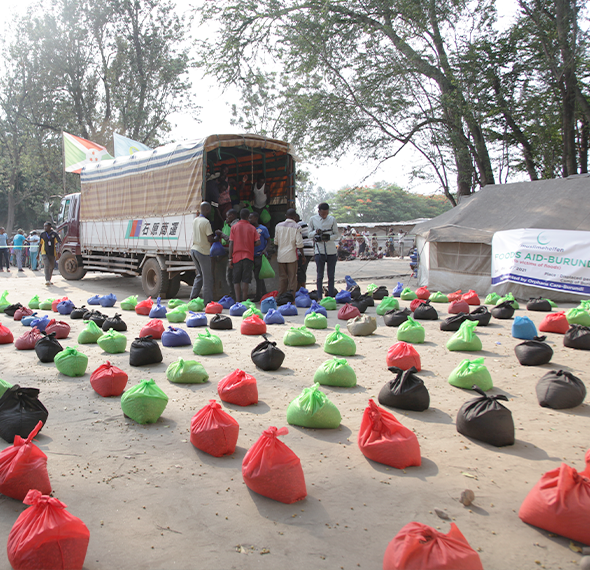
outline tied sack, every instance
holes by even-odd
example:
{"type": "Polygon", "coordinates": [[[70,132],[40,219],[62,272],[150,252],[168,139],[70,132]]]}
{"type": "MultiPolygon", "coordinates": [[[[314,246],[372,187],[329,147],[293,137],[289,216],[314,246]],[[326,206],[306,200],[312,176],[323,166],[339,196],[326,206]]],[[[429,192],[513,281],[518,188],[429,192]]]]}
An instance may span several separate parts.
{"type": "Polygon", "coordinates": [[[247,317],[243,319],[241,324],[240,329],[241,334],[246,335],[261,335],[267,333],[267,328],[266,324],[258,315],[254,314],[254,315],[247,317]]]}
{"type": "Polygon", "coordinates": [[[183,310],[179,307],[167,313],[166,316],[167,320],[172,323],[183,323],[186,319],[187,311],[183,310]]]}
{"type": "Polygon", "coordinates": [[[336,357],[323,363],[316,371],[314,375],[314,382],[323,385],[343,387],[352,387],[356,386],[357,380],[355,372],[345,359],[340,359],[336,357]]]}
{"type": "Polygon", "coordinates": [[[337,310],[337,303],[334,297],[328,296],[320,300],[318,303],[328,311],[335,310],[337,310]]]}
{"type": "Polygon", "coordinates": [[[54,358],[54,362],[58,371],[67,376],[72,377],[84,376],[88,363],[88,357],[84,354],[73,347],[66,347],[63,351],[59,352],[54,358]]]}
{"type": "Polygon", "coordinates": [[[215,302],[211,302],[206,305],[205,309],[205,313],[208,314],[218,314],[222,312],[224,307],[220,304],[215,302]]]}
{"type": "Polygon", "coordinates": [[[510,291],[508,294],[503,297],[501,297],[499,301],[496,303],[497,305],[506,302],[510,303],[512,307],[516,310],[519,309],[519,305],[514,296],[510,291]]]}
{"type": "Polygon", "coordinates": [[[565,334],[569,329],[569,323],[566,316],[564,311],[559,311],[561,312],[551,313],[546,315],[542,321],[539,326],[539,332],[550,332],[560,334],[565,334]]]}
{"type": "Polygon", "coordinates": [[[43,338],[43,331],[40,331],[38,328],[34,327],[31,330],[24,333],[19,337],[18,337],[14,343],[15,349],[20,350],[33,350],[39,340],[43,338]]]}
{"type": "MultiPolygon", "coordinates": [[[[31,298],[31,299],[28,304],[29,308],[32,309],[39,309],[40,299],[38,293],[31,298]]],[[[2,298],[0,296],[0,303],[2,298]]],[[[1,308],[1,303],[0,305],[0,310],[1,308]]],[[[7,293],[6,290],[5,293],[7,293]]]]}
{"type": "Polygon", "coordinates": [[[487,391],[493,388],[493,383],[490,372],[484,364],[484,357],[472,360],[464,359],[451,373],[447,382],[453,386],[465,389],[471,389],[475,386],[479,387],[482,391],[487,391]]]}
{"type": "Polygon", "coordinates": [[[100,365],[97,369],[93,371],[90,377],[90,382],[92,387],[100,396],[105,397],[119,396],[123,393],[128,381],[128,375],[124,371],[107,361],[105,364],[100,365]]]}
{"type": "Polygon", "coordinates": [[[341,420],[341,414],[337,408],[319,388],[319,383],[314,383],[313,387],[304,388],[301,394],[289,403],[287,410],[287,422],[291,425],[295,425],[313,429],[334,429],[339,427],[341,420]]]}
{"type": "Polygon", "coordinates": [[[66,322],[62,321],[56,321],[56,319],[51,319],[48,323],[46,327],[44,332],[48,333],[55,333],[57,339],[63,339],[67,338],[70,332],[70,326],[66,322]]]}
{"type": "Polygon", "coordinates": [[[261,303],[260,308],[261,312],[266,313],[271,309],[276,310],[277,308],[276,299],[272,296],[261,301],[261,303]]]}
{"type": "Polygon", "coordinates": [[[577,407],[583,403],[586,396],[586,388],[581,379],[567,371],[561,370],[551,370],[540,379],[536,386],[536,393],[540,406],[555,409],[565,409],[577,407]]]}
{"type": "Polygon", "coordinates": [[[300,295],[298,294],[295,299],[295,305],[300,308],[304,308],[311,307],[312,302],[311,298],[307,295],[300,295]]]}
{"type": "Polygon", "coordinates": [[[41,362],[46,363],[53,362],[56,355],[64,349],[55,337],[55,333],[50,333],[42,332],[42,336],[36,343],[34,348],[38,358],[41,362]]]}
{"type": "Polygon", "coordinates": [[[352,299],[351,293],[350,292],[345,290],[342,290],[336,294],[335,299],[338,304],[343,304],[350,303],[352,299]]]}
{"type": "Polygon", "coordinates": [[[479,326],[488,326],[490,322],[492,316],[488,309],[484,306],[480,306],[472,311],[467,318],[472,321],[476,321],[479,326]]]}
{"type": "Polygon", "coordinates": [[[565,334],[563,342],[564,346],[575,349],[586,350],[590,350],[590,327],[573,324],[565,334]]]}
{"type": "Polygon", "coordinates": [[[351,299],[354,300],[358,299],[362,294],[361,290],[359,285],[357,284],[350,288],[347,287],[347,289],[351,294],[351,299]]]}
{"type": "Polygon", "coordinates": [[[372,334],[377,328],[377,323],[376,318],[371,316],[362,315],[352,319],[347,322],[347,328],[351,335],[356,336],[368,336],[372,334]]]}
{"type": "Polygon", "coordinates": [[[0,400],[0,436],[9,443],[13,443],[16,435],[24,439],[28,438],[39,422],[46,423],[48,416],[48,412],[44,405],[38,400],[39,389],[33,388],[22,388],[17,384],[6,390],[0,400]]]}
{"type": "Polygon", "coordinates": [[[135,310],[136,314],[141,315],[149,316],[149,314],[153,305],[153,302],[151,296],[146,299],[140,302],[135,306],[135,310]]]}
{"type": "MultiPolygon", "coordinates": [[[[275,272],[270,263],[270,262],[266,256],[267,255],[263,255],[261,261],[261,265],[259,273],[258,278],[262,280],[265,279],[271,279],[275,277],[275,272]]],[[[261,219],[264,213],[268,214],[268,210],[264,209],[261,215],[261,219]]]]}
{"type": "Polygon", "coordinates": [[[190,300],[187,306],[188,311],[200,312],[204,312],[205,305],[203,299],[199,297],[198,296],[197,298],[190,300]]]}
{"type": "Polygon", "coordinates": [[[501,298],[500,295],[495,292],[491,292],[493,293],[488,294],[484,300],[484,304],[494,305],[494,307],[501,298]]]}
{"type": "Polygon", "coordinates": [[[339,310],[337,315],[338,319],[343,320],[348,320],[356,317],[362,315],[359,309],[349,303],[345,303],[339,310]]]}
{"type": "Polygon", "coordinates": [[[393,309],[386,312],[383,316],[384,324],[391,327],[397,327],[406,321],[411,314],[410,309],[406,308],[402,309],[393,309]]]}
{"type": "Polygon", "coordinates": [[[590,545],[590,526],[588,522],[588,514],[590,510],[590,449],[585,454],[586,468],[579,472],[574,468],[564,463],[557,468],[546,472],[531,490],[523,502],[518,513],[521,521],[586,545],[590,545]]]}
{"type": "Polygon", "coordinates": [[[352,301],[351,301],[350,305],[357,308],[361,314],[365,313],[365,312],[368,307],[368,305],[364,298],[359,296],[359,298],[352,301]]]}
{"type": "Polygon", "coordinates": [[[416,376],[417,369],[412,367],[406,371],[396,367],[389,367],[389,371],[396,376],[387,382],[381,389],[378,396],[378,400],[380,404],[396,408],[421,412],[428,409],[430,401],[429,392],[422,379],[416,376]]]}
{"type": "Polygon", "coordinates": [[[448,308],[448,314],[457,314],[462,312],[465,313],[469,313],[469,305],[466,301],[462,300],[456,300],[451,302],[448,308]]]}
{"type": "Polygon", "coordinates": [[[315,344],[316,340],[312,332],[304,326],[300,327],[292,327],[284,333],[283,341],[286,346],[305,346],[315,344]]]}
{"type": "Polygon", "coordinates": [[[353,339],[340,331],[340,325],[336,324],[335,327],[335,331],[329,334],[326,338],[324,345],[324,351],[329,354],[341,356],[354,356],[356,353],[356,345],[353,339]]]}
{"type": "Polygon", "coordinates": [[[167,347],[190,346],[191,344],[191,340],[188,334],[185,330],[178,328],[168,326],[168,330],[163,333],[161,338],[163,346],[167,347]]]}
{"type": "Polygon", "coordinates": [[[171,363],[166,370],[166,376],[169,381],[173,383],[189,384],[204,383],[209,379],[209,376],[202,364],[194,360],[185,360],[179,357],[178,361],[171,363]]]}
{"type": "Polygon", "coordinates": [[[242,473],[244,481],[249,489],[259,494],[286,504],[291,504],[304,499],[307,495],[305,481],[300,459],[291,449],[278,439],[278,437],[289,433],[286,427],[278,429],[272,425],[269,429],[264,430],[260,438],[247,452],[242,463],[242,473]]]}
{"type": "MultiPolygon", "coordinates": [[[[45,315],[32,321],[30,326],[32,327],[36,327],[39,331],[44,331],[51,319],[48,315],[45,315]]],[[[1,324],[0,327],[2,326],[1,324]]]]}
{"type": "Polygon", "coordinates": [[[307,328],[314,329],[326,329],[328,325],[327,317],[322,314],[314,312],[306,315],[304,319],[304,324],[307,328]]]}
{"type": "Polygon", "coordinates": [[[263,319],[263,315],[261,311],[255,308],[257,307],[254,306],[249,306],[249,308],[243,313],[242,318],[245,319],[252,316],[256,315],[257,316],[261,319],[263,319]]]}
{"type": "Polygon", "coordinates": [[[155,364],[162,362],[163,358],[159,344],[149,335],[134,339],[130,347],[130,351],[129,362],[131,366],[139,366],[155,364]]]}
{"type": "Polygon", "coordinates": [[[449,351],[477,351],[482,350],[482,345],[481,341],[474,331],[477,326],[477,322],[467,320],[462,323],[459,329],[447,342],[446,346],[449,351]]]}
{"type": "Polygon", "coordinates": [[[13,334],[9,328],[5,326],[0,323],[0,344],[9,344],[13,343],[14,339],[14,338],[13,334]]]}
{"type": "Polygon", "coordinates": [[[327,309],[321,305],[321,304],[316,301],[312,301],[312,303],[310,307],[305,313],[305,315],[309,315],[313,312],[324,315],[325,317],[329,316],[327,314],[327,309]]]}
{"type": "Polygon", "coordinates": [[[29,308],[25,307],[21,307],[14,313],[13,320],[16,321],[21,321],[23,317],[32,315],[33,314],[33,310],[29,308]]]}
{"type": "Polygon", "coordinates": [[[142,337],[150,336],[154,339],[160,339],[165,330],[164,325],[162,321],[158,319],[153,319],[143,326],[140,332],[139,336],[142,337]]]}
{"type": "Polygon", "coordinates": [[[586,309],[579,307],[574,308],[570,309],[566,312],[566,317],[569,323],[588,327],[590,326],[590,313],[586,309]]]}
{"type": "Polygon", "coordinates": [[[221,400],[225,402],[241,406],[248,406],[258,403],[258,395],[257,382],[254,377],[239,369],[238,368],[218,382],[217,390],[221,400]]]}
{"type": "Polygon", "coordinates": [[[417,298],[410,302],[410,307],[409,307],[411,312],[414,313],[417,307],[426,302],[425,301],[425,300],[417,298]]]}
{"type": "Polygon", "coordinates": [[[404,287],[403,283],[399,282],[397,284],[392,291],[392,295],[395,297],[400,297],[401,293],[404,289],[404,287]]]}
{"type": "Polygon", "coordinates": [[[391,413],[376,405],[374,401],[370,398],[368,407],[364,411],[358,436],[358,445],[361,451],[368,459],[399,469],[404,469],[411,466],[421,466],[420,446],[414,432],[402,425],[391,413]]]}
{"type": "Polygon", "coordinates": [[[449,302],[449,298],[441,292],[439,291],[430,296],[429,300],[432,302],[441,303],[447,303],[449,302]]]}
{"type": "Polygon", "coordinates": [[[156,304],[151,307],[149,314],[149,318],[164,318],[167,313],[166,307],[161,304],[161,297],[158,296],[156,300],[156,304]]]}
{"type": "Polygon", "coordinates": [[[415,308],[413,316],[414,320],[438,320],[438,314],[435,308],[431,305],[429,300],[422,302],[419,306],[415,308]]]}
{"type": "Polygon", "coordinates": [[[264,335],[265,340],[256,346],[251,352],[251,358],[254,364],[259,368],[265,371],[273,371],[280,368],[285,358],[285,354],[281,349],[277,347],[277,343],[271,341],[264,335]]]}
{"type": "Polygon", "coordinates": [[[234,454],[239,434],[239,424],[234,418],[224,411],[219,403],[212,399],[209,403],[196,413],[191,420],[191,430],[190,441],[194,447],[215,457],[234,454]]]}
{"type": "Polygon", "coordinates": [[[174,309],[183,304],[183,301],[177,298],[173,298],[168,301],[168,306],[170,309],[174,309]]]}
{"type": "Polygon", "coordinates": [[[457,332],[465,320],[469,320],[469,315],[465,313],[461,313],[449,317],[441,322],[440,327],[440,331],[453,332],[457,332]]]}
{"type": "Polygon", "coordinates": [[[115,294],[111,293],[110,293],[99,298],[99,304],[103,307],[112,307],[116,304],[117,298],[115,294]]]}
{"type": "Polygon", "coordinates": [[[389,544],[385,552],[383,563],[383,570],[408,570],[412,569],[427,570],[484,570],[478,553],[471,546],[455,524],[451,523],[450,531],[445,534],[427,525],[417,522],[411,522],[403,527],[389,544]]]}
{"type": "Polygon", "coordinates": [[[74,304],[71,300],[67,299],[62,301],[57,305],[57,312],[62,315],[70,315],[73,310],[75,309],[75,305],[74,304]]]}
{"type": "Polygon", "coordinates": [[[417,294],[408,287],[405,287],[403,291],[401,292],[400,297],[403,300],[407,301],[411,301],[417,298],[417,294]]]}
{"type": "Polygon", "coordinates": [[[86,321],[86,326],[79,334],[77,340],[78,344],[95,344],[98,340],[104,333],[99,327],[96,322],[91,320],[92,321],[86,321]]]}
{"type": "Polygon", "coordinates": [[[23,308],[23,305],[20,303],[16,303],[5,307],[4,312],[7,316],[14,317],[14,316],[19,309],[23,308]]]}
{"type": "Polygon", "coordinates": [[[0,311],[4,311],[10,304],[10,303],[7,298],[8,296],[8,290],[4,290],[4,291],[0,297],[0,311]]]}
{"type": "Polygon", "coordinates": [[[120,302],[121,309],[124,310],[133,311],[138,303],[138,297],[136,296],[130,296],[120,302]]]}
{"type": "Polygon", "coordinates": [[[216,335],[212,335],[209,330],[205,330],[203,333],[199,333],[193,344],[193,352],[200,356],[216,354],[220,354],[223,353],[223,345],[221,339],[216,335]]]}
{"type": "Polygon", "coordinates": [[[276,299],[277,304],[279,307],[288,303],[292,304],[295,300],[293,293],[289,291],[287,291],[277,296],[276,299]]]}
{"type": "Polygon", "coordinates": [[[470,306],[477,306],[481,305],[481,303],[479,297],[475,291],[473,290],[469,290],[468,292],[462,295],[462,300],[466,301],[470,306]]]}
{"type": "Polygon", "coordinates": [[[298,311],[296,306],[294,306],[291,302],[287,302],[286,304],[281,305],[278,307],[278,311],[284,316],[294,316],[298,315],[298,311]]]}
{"type": "Polygon", "coordinates": [[[428,287],[420,287],[416,290],[416,294],[418,299],[427,300],[430,298],[430,291],[426,288],[428,287]]]}
{"type": "Polygon", "coordinates": [[[5,393],[7,389],[11,388],[13,385],[10,383],[2,379],[0,379],[0,397],[5,393]]]}
{"type": "Polygon", "coordinates": [[[23,503],[31,506],[21,513],[12,527],[8,538],[7,553],[10,564],[14,570],[34,570],[47,569],[82,570],[87,552],[90,533],[84,522],[66,510],[67,505],[55,498],[44,494],[35,488],[27,493],[23,503]]]}
{"type": "Polygon", "coordinates": [[[383,299],[376,308],[376,315],[383,316],[387,311],[399,309],[399,304],[398,300],[394,297],[390,297],[388,296],[383,299]]]}
{"type": "Polygon", "coordinates": [[[543,342],[546,337],[536,337],[535,339],[525,341],[515,346],[514,350],[515,354],[521,365],[528,366],[537,366],[547,364],[551,359],[553,355],[553,351],[547,343],[543,342]]]}
{"type": "Polygon", "coordinates": [[[125,352],[127,343],[127,339],[125,335],[114,330],[111,329],[106,332],[98,339],[97,343],[103,351],[112,354],[116,354],[125,352]]]}
{"type": "Polygon", "coordinates": [[[70,319],[75,320],[82,320],[85,314],[88,310],[84,304],[82,307],[76,308],[70,313],[70,319]]]}
{"type": "Polygon", "coordinates": [[[95,295],[88,299],[87,298],[87,303],[90,305],[99,305],[101,296],[99,295],[95,295]]]}
{"type": "Polygon", "coordinates": [[[20,321],[23,326],[31,326],[32,321],[36,319],[37,317],[37,312],[32,312],[32,314],[27,316],[22,317],[21,321],[20,321]]]}
{"type": "Polygon", "coordinates": [[[220,314],[214,314],[209,323],[209,327],[213,330],[230,330],[233,328],[233,324],[232,320],[229,316],[220,314]]]}
{"type": "Polygon", "coordinates": [[[411,344],[401,341],[399,341],[390,347],[387,354],[386,361],[388,367],[396,367],[402,370],[407,370],[413,367],[418,373],[421,369],[421,362],[419,354],[411,344]]]}
{"type": "Polygon", "coordinates": [[[156,384],[153,379],[145,379],[135,386],[124,392],[121,398],[121,407],[124,415],[140,424],[156,423],[166,407],[168,400],[167,396],[156,384]]]}
{"type": "Polygon", "coordinates": [[[551,304],[547,299],[538,297],[540,298],[530,298],[526,305],[526,309],[530,311],[547,312],[551,312],[552,308],[551,304]]]}
{"type": "Polygon", "coordinates": [[[517,339],[526,340],[530,340],[534,339],[537,335],[537,331],[535,326],[533,322],[526,316],[516,316],[512,324],[512,336],[517,339]]]}
{"type": "Polygon", "coordinates": [[[112,329],[118,332],[123,332],[127,331],[127,326],[125,322],[121,318],[121,314],[117,313],[112,317],[108,317],[104,322],[102,326],[102,330],[106,332],[110,329],[112,329]]]}
{"type": "Polygon", "coordinates": [[[407,320],[398,327],[397,334],[397,340],[417,344],[422,344],[425,340],[425,329],[421,324],[415,321],[412,317],[408,316],[407,320]]]}
{"type": "Polygon", "coordinates": [[[0,493],[19,501],[23,501],[29,490],[36,489],[47,495],[51,493],[51,486],[47,470],[47,456],[33,443],[33,439],[43,425],[40,420],[25,440],[16,434],[13,446],[6,448],[0,454],[0,493]]]}
{"type": "Polygon", "coordinates": [[[347,290],[351,290],[353,287],[358,286],[357,282],[349,275],[346,275],[345,277],[345,281],[347,286],[347,290]]]}
{"type": "Polygon", "coordinates": [[[386,286],[382,285],[378,287],[375,287],[370,293],[369,288],[370,286],[367,287],[367,295],[371,295],[374,300],[381,300],[388,296],[389,296],[389,294],[386,286]]]}
{"type": "Polygon", "coordinates": [[[447,296],[449,302],[454,302],[452,301],[460,300],[462,296],[462,291],[460,290],[458,290],[453,293],[449,293],[447,296]]]}
{"type": "Polygon", "coordinates": [[[107,317],[108,316],[98,311],[87,311],[84,315],[83,319],[92,321],[96,323],[100,329],[104,323],[107,317]]]}
{"type": "MultiPolygon", "coordinates": [[[[192,328],[204,326],[208,325],[207,317],[205,313],[196,313],[192,311],[189,311],[189,315],[186,321],[186,325],[192,328]]],[[[230,313],[231,315],[231,310],[230,313]]]]}
{"type": "Polygon", "coordinates": [[[235,303],[234,299],[230,296],[225,295],[217,302],[225,309],[230,309],[235,303]]]}
{"type": "Polygon", "coordinates": [[[456,422],[456,428],[459,433],[476,440],[498,447],[513,445],[515,441],[515,432],[512,414],[500,401],[509,401],[505,395],[488,395],[476,385],[471,388],[482,396],[463,404],[457,415],[456,422]]]}

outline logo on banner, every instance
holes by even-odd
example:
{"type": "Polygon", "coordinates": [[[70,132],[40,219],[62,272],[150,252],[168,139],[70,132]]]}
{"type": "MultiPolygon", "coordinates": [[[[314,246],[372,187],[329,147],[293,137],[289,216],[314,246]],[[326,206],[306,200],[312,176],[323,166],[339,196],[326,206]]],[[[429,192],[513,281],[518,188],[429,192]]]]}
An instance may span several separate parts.
{"type": "Polygon", "coordinates": [[[180,221],[151,221],[138,219],[136,220],[129,220],[125,237],[127,238],[146,239],[157,239],[178,240],[180,221]]]}

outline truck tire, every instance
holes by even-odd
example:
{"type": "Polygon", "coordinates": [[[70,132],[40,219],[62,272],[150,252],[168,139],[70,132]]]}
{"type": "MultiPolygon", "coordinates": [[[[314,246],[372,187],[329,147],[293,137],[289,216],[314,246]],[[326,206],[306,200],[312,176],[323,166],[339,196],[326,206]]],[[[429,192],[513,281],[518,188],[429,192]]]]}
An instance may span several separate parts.
{"type": "Polygon", "coordinates": [[[80,264],[76,255],[68,251],[62,254],[58,262],[58,267],[61,274],[66,280],[80,280],[86,275],[86,269],[80,264]]]}
{"type": "Polygon", "coordinates": [[[181,283],[180,275],[178,275],[173,278],[169,280],[169,284],[166,296],[169,299],[176,297],[179,291],[181,283]]]}
{"type": "Polygon", "coordinates": [[[154,298],[160,297],[164,298],[168,298],[167,296],[169,285],[169,276],[167,272],[161,269],[157,259],[153,258],[149,258],[145,263],[142,270],[142,287],[145,294],[154,298]]]}

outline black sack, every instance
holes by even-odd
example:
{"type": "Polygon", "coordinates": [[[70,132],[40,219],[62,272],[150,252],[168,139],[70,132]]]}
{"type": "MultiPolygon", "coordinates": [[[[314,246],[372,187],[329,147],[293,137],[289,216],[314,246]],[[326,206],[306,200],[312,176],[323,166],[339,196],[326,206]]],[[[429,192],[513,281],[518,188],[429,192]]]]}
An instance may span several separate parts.
{"type": "Polygon", "coordinates": [[[403,309],[392,309],[385,312],[383,316],[384,324],[391,327],[399,327],[402,323],[407,321],[408,317],[412,314],[410,308],[405,308],[403,309]]]}
{"type": "Polygon", "coordinates": [[[100,329],[103,325],[108,316],[96,310],[88,310],[84,313],[83,318],[85,320],[91,320],[95,322],[100,329]]]}
{"type": "Polygon", "coordinates": [[[314,300],[318,302],[319,298],[317,290],[312,290],[314,291],[309,292],[309,296],[312,301],[314,300]]]}
{"type": "Polygon", "coordinates": [[[39,389],[33,388],[22,388],[17,384],[6,390],[6,391],[0,399],[0,437],[9,443],[13,443],[16,435],[26,439],[39,422],[46,423],[48,416],[48,412],[44,405],[38,400],[39,389]]]}
{"type": "Polygon", "coordinates": [[[448,332],[454,332],[458,331],[461,325],[464,321],[468,320],[469,315],[465,313],[461,312],[451,316],[441,322],[440,326],[440,330],[448,332]]]}
{"type": "Polygon", "coordinates": [[[542,298],[530,298],[526,305],[526,309],[530,311],[547,312],[551,312],[552,308],[551,303],[546,298],[542,298]]]}
{"type": "Polygon", "coordinates": [[[44,336],[37,341],[34,348],[39,360],[44,363],[54,362],[54,358],[59,352],[63,351],[63,347],[55,337],[57,333],[53,332],[48,334],[44,331],[40,332],[44,336]]]}
{"type": "Polygon", "coordinates": [[[362,299],[359,297],[358,299],[351,301],[350,305],[351,305],[359,309],[360,313],[365,313],[365,312],[368,307],[367,303],[362,299]]]}
{"type": "Polygon", "coordinates": [[[119,313],[115,313],[115,315],[111,317],[107,317],[101,327],[103,331],[107,332],[112,329],[118,332],[123,332],[127,331],[127,326],[125,322],[121,319],[121,315],[119,313]]]}
{"type": "Polygon", "coordinates": [[[269,341],[266,335],[262,335],[265,340],[256,346],[251,353],[251,359],[255,365],[265,371],[273,371],[280,368],[285,358],[285,353],[278,347],[276,342],[269,341]]]}
{"type": "Polygon", "coordinates": [[[380,286],[373,292],[372,296],[374,300],[382,300],[384,297],[389,296],[389,293],[386,286],[380,286]]]}
{"type": "Polygon", "coordinates": [[[388,367],[389,371],[396,375],[393,379],[389,380],[381,389],[378,396],[378,400],[380,404],[391,407],[408,410],[421,411],[428,409],[430,401],[429,392],[423,381],[414,373],[418,372],[414,366],[405,371],[396,367],[388,367]]]}
{"type": "Polygon", "coordinates": [[[89,311],[88,310],[84,304],[83,306],[79,308],[75,308],[70,314],[70,319],[75,319],[73,320],[79,319],[83,319],[85,314],[89,311]]]}
{"type": "Polygon", "coordinates": [[[277,296],[276,299],[277,306],[286,305],[284,304],[290,303],[288,302],[294,303],[294,296],[292,292],[288,291],[287,291],[277,296]]]}
{"type": "Polygon", "coordinates": [[[232,319],[229,316],[221,314],[215,314],[210,320],[208,325],[210,329],[221,330],[231,330],[233,327],[232,319]]]}
{"type": "Polygon", "coordinates": [[[160,363],[163,359],[160,347],[156,341],[152,337],[152,335],[148,335],[142,337],[136,338],[132,343],[130,347],[130,353],[129,362],[131,366],[140,366],[160,363]]]}
{"type": "Polygon", "coordinates": [[[486,306],[483,305],[473,310],[467,317],[469,321],[477,321],[479,326],[488,326],[490,322],[492,315],[486,306]]]}
{"type": "Polygon", "coordinates": [[[373,297],[370,296],[365,294],[363,294],[356,300],[358,301],[362,301],[366,304],[367,308],[370,307],[374,307],[375,303],[373,297]]]}
{"type": "Polygon", "coordinates": [[[564,346],[575,349],[586,350],[590,350],[590,328],[582,325],[572,324],[564,336],[563,341],[564,346]]]}
{"type": "Polygon", "coordinates": [[[418,320],[438,320],[438,313],[435,308],[431,305],[429,299],[418,305],[414,311],[413,319],[418,320]]]}
{"type": "Polygon", "coordinates": [[[586,388],[582,380],[567,371],[561,370],[551,370],[540,379],[536,386],[536,390],[537,396],[540,406],[555,409],[562,409],[573,408],[581,405],[586,397],[586,388]]]}
{"type": "Polygon", "coordinates": [[[530,366],[537,366],[547,364],[551,359],[553,355],[553,350],[547,343],[543,342],[546,337],[542,336],[531,340],[527,340],[515,346],[515,354],[521,365],[530,366]]]}
{"type": "Polygon", "coordinates": [[[513,317],[515,310],[510,301],[505,301],[493,307],[491,313],[494,318],[501,319],[510,319],[513,317]]]}
{"type": "Polygon", "coordinates": [[[358,285],[354,285],[349,291],[351,295],[351,299],[353,300],[357,300],[361,295],[361,290],[359,286],[358,285]]]}
{"type": "Polygon", "coordinates": [[[16,303],[11,305],[10,305],[4,309],[4,313],[10,317],[14,317],[15,312],[24,306],[20,303],[16,303]]]}
{"type": "Polygon", "coordinates": [[[515,441],[515,429],[511,411],[501,404],[498,400],[509,401],[505,395],[488,395],[476,385],[471,388],[482,396],[463,403],[457,415],[456,422],[456,428],[459,433],[476,440],[498,447],[513,445],[515,441]]]}

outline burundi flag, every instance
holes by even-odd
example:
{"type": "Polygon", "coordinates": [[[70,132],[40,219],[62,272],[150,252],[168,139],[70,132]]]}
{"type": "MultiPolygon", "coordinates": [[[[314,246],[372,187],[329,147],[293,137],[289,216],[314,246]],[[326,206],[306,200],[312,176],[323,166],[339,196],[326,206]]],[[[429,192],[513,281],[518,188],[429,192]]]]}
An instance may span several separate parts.
{"type": "Polygon", "coordinates": [[[64,152],[64,166],[66,172],[80,173],[82,168],[86,165],[96,163],[108,159],[113,159],[105,147],[80,137],[63,132],[64,152]]]}
{"type": "Polygon", "coordinates": [[[151,148],[137,141],[128,138],[118,134],[114,132],[114,143],[115,157],[129,156],[134,154],[139,151],[152,150],[151,148]]]}

